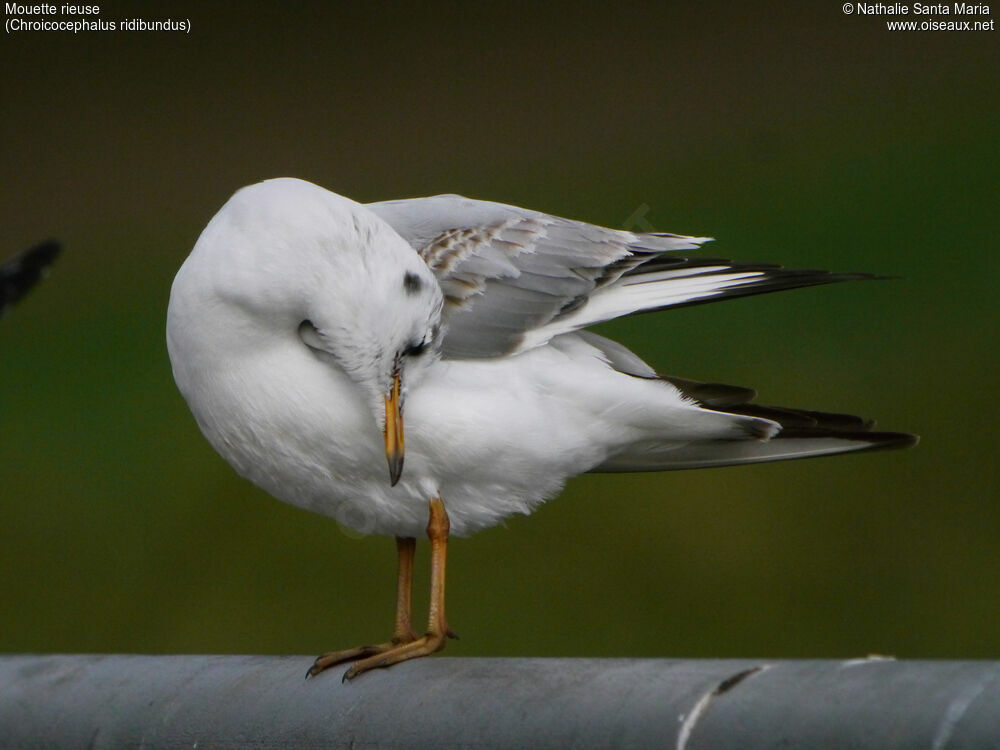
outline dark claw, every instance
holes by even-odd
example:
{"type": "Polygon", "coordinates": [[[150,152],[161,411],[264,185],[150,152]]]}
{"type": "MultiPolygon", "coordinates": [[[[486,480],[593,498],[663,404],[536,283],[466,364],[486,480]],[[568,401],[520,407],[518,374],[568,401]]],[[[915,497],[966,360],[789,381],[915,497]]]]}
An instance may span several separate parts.
{"type": "Polygon", "coordinates": [[[317,668],[318,661],[322,658],[323,654],[315,658],[316,659],[313,664],[308,669],[305,676],[305,680],[307,680],[311,677],[314,677],[321,673],[323,670],[317,668]]]}

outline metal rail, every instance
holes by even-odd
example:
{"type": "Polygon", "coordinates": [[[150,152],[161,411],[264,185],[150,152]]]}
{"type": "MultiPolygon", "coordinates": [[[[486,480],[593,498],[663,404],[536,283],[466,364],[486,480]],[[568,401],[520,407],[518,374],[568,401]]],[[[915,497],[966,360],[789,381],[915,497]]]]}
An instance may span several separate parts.
{"type": "Polygon", "coordinates": [[[701,748],[925,748],[939,750],[1000,748],[1000,661],[902,661],[874,658],[843,661],[428,658],[369,673],[345,685],[333,671],[305,681],[311,657],[218,656],[45,655],[0,657],[0,747],[116,748],[675,748],[682,750],[701,748]]]}

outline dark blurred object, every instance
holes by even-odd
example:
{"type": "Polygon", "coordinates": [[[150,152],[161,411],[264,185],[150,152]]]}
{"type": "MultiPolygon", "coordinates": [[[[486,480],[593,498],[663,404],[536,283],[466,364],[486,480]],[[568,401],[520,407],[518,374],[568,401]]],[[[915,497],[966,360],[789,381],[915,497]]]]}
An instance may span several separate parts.
{"type": "Polygon", "coordinates": [[[47,240],[17,255],[0,265],[0,317],[45,276],[49,267],[61,251],[61,246],[56,240],[47,240]]]}

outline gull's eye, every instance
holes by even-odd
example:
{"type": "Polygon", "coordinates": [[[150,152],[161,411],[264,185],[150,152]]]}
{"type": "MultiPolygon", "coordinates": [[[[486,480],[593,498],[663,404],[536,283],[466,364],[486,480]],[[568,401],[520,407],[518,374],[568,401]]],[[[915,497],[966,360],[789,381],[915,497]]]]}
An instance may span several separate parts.
{"type": "Polygon", "coordinates": [[[419,356],[425,352],[428,347],[435,339],[439,332],[439,325],[434,325],[432,329],[424,336],[423,340],[411,342],[402,352],[402,356],[419,356]]]}
{"type": "Polygon", "coordinates": [[[424,353],[427,347],[427,341],[421,341],[419,342],[411,343],[404,349],[403,354],[405,356],[419,356],[424,353]]]}

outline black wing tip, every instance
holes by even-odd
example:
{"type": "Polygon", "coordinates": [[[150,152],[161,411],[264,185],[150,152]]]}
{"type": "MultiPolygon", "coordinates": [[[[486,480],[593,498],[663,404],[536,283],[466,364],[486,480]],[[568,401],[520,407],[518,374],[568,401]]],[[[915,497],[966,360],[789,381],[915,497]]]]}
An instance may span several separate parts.
{"type": "Polygon", "coordinates": [[[898,279],[899,277],[874,273],[850,271],[845,272],[816,269],[788,269],[779,264],[736,261],[712,257],[683,257],[658,255],[624,272],[623,278],[633,283],[641,283],[644,274],[662,271],[694,270],[687,278],[710,278],[714,275],[734,273],[748,273],[761,275],[746,282],[720,288],[684,302],[667,304],[639,310],[632,314],[658,312],[666,309],[686,307],[780,291],[851,281],[884,281],[898,279]],[[697,269],[707,269],[699,274],[697,269]]]}
{"type": "Polygon", "coordinates": [[[917,435],[903,432],[875,431],[875,420],[846,413],[820,411],[751,403],[756,394],[752,388],[714,383],[708,383],[672,376],[658,376],[676,387],[685,395],[696,400],[703,407],[731,414],[777,423],[781,429],[772,437],[768,434],[761,434],[759,423],[755,421],[747,428],[751,436],[758,439],[769,437],[773,440],[804,438],[838,438],[866,444],[854,450],[863,451],[910,448],[916,446],[921,438],[917,435]]]}
{"type": "Polygon", "coordinates": [[[792,427],[783,430],[775,436],[774,440],[789,439],[818,438],[835,438],[867,444],[857,450],[871,451],[881,450],[904,449],[914,447],[920,443],[920,436],[911,433],[880,431],[869,431],[865,430],[853,431],[827,430],[822,428],[806,429],[792,427]]]}
{"type": "Polygon", "coordinates": [[[746,403],[725,410],[732,413],[736,413],[746,416],[769,419],[779,423],[785,429],[793,428],[805,430],[812,429],[820,429],[826,432],[870,432],[876,424],[874,420],[845,413],[829,412],[746,403]]]}
{"type": "Polygon", "coordinates": [[[885,432],[868,433],[870,439],[872,435],[878,436],[878,444],[872,448],[897,449],[902,449],[916,447],[920,442],[920,436],[915,434],[907,433],[885,432]]]}
{"type": "MultiPolygon", "coordinates": [[[[824,277],[834,281],[861,280],[895,280],[904,278],[898,275],[859,271],[834,271],[818,268],[788,268],[778,262],[744,261],[715,256],[680,256],[672,253],[653,255],[639,264],[625,275],[640,275],[651,271],[682,268],[691,269],[725,266],[725,272],[736,271],[752,272],[757,271],[765,272],[774,271],[786,276],[807,276],[824,277]]],[[[664,234],[663,237],[679,237],[676,235],[664,234]]]]}
{"type": "Polygon", "coordinates": [[[773,439],[836,438],[861,443],[855,451],[865,451],[910,448],[919,444],[919,436],[911,433],[874,430],[875,420],[844,413],[828,412],[747,404],[726,411],[759,418],[771,419],[780,425],[781,429],[773,439]]]}

